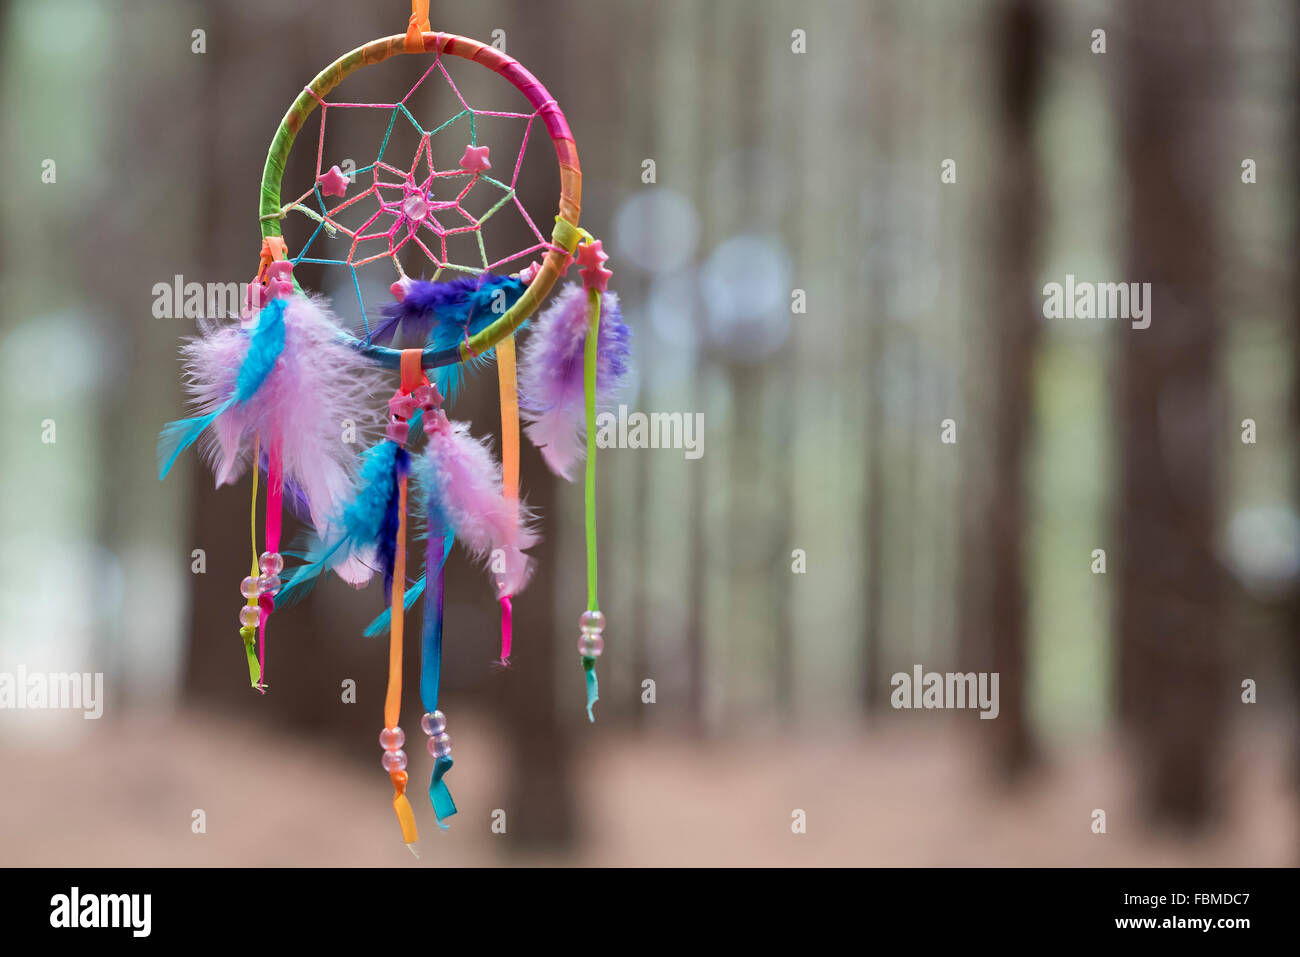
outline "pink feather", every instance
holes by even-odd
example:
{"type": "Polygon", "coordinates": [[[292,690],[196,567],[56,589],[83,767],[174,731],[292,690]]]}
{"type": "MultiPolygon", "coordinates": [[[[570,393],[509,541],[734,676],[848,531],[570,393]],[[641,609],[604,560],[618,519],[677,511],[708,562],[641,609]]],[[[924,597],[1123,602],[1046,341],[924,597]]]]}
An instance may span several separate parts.
{"type": "MultiPolygon", "coordinates": [[[[238,480],[251,461],[254,435],[259,435],[263,452],[276,440],[280,443],[285,476],[297,484],[305,495],[318,536],[328,540],[331,520],[340,513],[353,488],[358,450],[367,446],[381,420],[372,397],[383,390],[382,372],[339,338],[339,325],[322,300],[294,294],[285,311],[285,344],[275,367],[252,398],[220,415],[201,445],[219,486],[238,480]],[[344,440],[350,422],[351,442],[344,440]]],[[[183,348],[189,391],[204,412],[213,409],[233,392],[238,372],[251,338],[237,326],[227,325],[203,330],[203,336],[189,341],[183,348]]],[[[372,573],[362,560],[352,559],[335,569],[351,584],[364,584],[372,573]]]]}
{"type": "Polygon", "coordinates": [[[532,560],[523,552],[541,540],[534,527],[534,516],[523,503],[505,498],[502,489],[502,474],[486,440],[477,440],[469,432],[468,423],[448,422],[440,410],[428,414],[434,428],[428,429],[429,443],[418,467],[420,477],[429,494],[429,506],[463,544],[473,559],[492,565],[494,556],[499,553],[504,557],[504,570],[495,576],[499,595],[515,595],[524,588],[532,570],[532,560]]]}

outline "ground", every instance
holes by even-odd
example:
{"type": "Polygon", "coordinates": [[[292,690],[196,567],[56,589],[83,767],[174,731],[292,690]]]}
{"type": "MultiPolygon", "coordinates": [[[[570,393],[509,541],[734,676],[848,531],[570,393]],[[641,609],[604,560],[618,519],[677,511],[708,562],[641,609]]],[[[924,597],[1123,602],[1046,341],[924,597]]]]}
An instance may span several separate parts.
{"type": "MultiPolygon", "coordinates": [[[[250,723],[188,712],[168,719],[128,718],[84,734],[80,746],[63,752],[20,745],[11,738],[0,750],[6,781],[0,801],[0,865],[415,866],[569,863],[584,865],[879,865],[1288,866],[1296,863],[1296,807],[1287,776],[1285,738],[1279,731],[1236,741],[1224,778],[1232,782],[1222,825],[1202,837],[1152,831],[1138,823],[1131,778],[1115,747],[1101,743],[1072,750],[1009,791],[988,778],[963,731],[949,727],[815,735],[786,741],[727,739],[694,745],[677,736],[603,729],[577,758],[580,840],[570,851],[523,855],[511,852],[503,743],[485,722],[461,721],[452,786],[461,811],[449,832],[438,832],[420,788],[414,801],[422,832],[419,862],[401,844],[388,785],[374,744],[374,767],[250,723]],[[506,835],[492,833],[492,811],[506,810],[506,835]],[[1105,809],[1107,834],[1092,833],[1092,814],[1105,809]],[[791,833],[795,810],[806,814],[806,834],[791,833]],[[191,829],[195,809],[203,811],[206,834],[191,829]]],[[[413,780],[422,781],[428,760],[412,754],[413,780]]]]}

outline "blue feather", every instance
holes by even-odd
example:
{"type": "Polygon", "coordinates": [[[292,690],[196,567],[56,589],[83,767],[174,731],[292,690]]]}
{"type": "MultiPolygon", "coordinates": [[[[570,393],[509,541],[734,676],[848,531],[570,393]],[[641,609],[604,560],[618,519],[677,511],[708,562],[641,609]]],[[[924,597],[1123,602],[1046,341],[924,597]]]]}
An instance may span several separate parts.
{"type": "Polygon", "coordinates": [[[276,362],[284,348],[286,299],[275,299],[261,311],[246,355],[239,370],[236,386],[235,398],[239,403],[247,402],[258,390],[275,367],[276,362]]]}
{"type": "MultiPolygon", "coordinates": [[[[465,338],[476,334],[489,326],[518,300],[527,286],[518,277],[486,275],[438,281],[414,280],[403,300],[385,305],[382,320],[368,335],[369,343],[386,344],[391,342],[400,327],[408,336],[418,337],[424,345],[443,350],[458,346],[465,338]]],[[[434,382],[447,403],[451,402],[462,383],[464,372],[461,364],[439,367],[434,374],[434,382]]],[[[487,361],[486,355],[475,358],[471,364],[477,367],[487,361]]]]}
{"type": "Polygon", "coordinates": [[[211,425],[217,417],[235,404],[236,398],[232,396],[210,413],[202,416],[174,421],[166,424],[160,433],[157,445],[157,457],[160,480],[164,479],[175,462],[180,453],[197,441],[203,431],[211,425]]]}
{"type": "MultiPolygon", "coordinates": [[[[310,591],[320,576],[332,566],[333,560],[343,549],[343,555],[372,546],[383,552],[388,520],[397,500],[397,481],[402,459],[409,461],[409,454],[394,442],[385,440],[363,452],[361,472],[355,497],[345,506],[336,526],[341,531],[328,542],[312,540],[304,555],[305,563],[294,571],[293,576],[277,597],[277,604],[294,602],[310,591]]],[[[390,565],[385,569],[386,575],[391,575],[390,565]]]]}
{"type": "MultiPolygon", "coordinates": [[[[389,607],[384,609],[366,628],[362,634],[366,637],[377,637],[389,631],[391,620],[391,602],[389,607]]],[[[422,575],[405,593],[403,607],[407,612],[418,599],[425,589],[426,580],[422,575]]]]}
{"type": "Polygon", "coordinates": [[[284,315],[286,307],[285,299],[276,299],[261,311],[246,354],[238,372],[234,393],[211,412],[205,415],[174,421],[166,424],[160,434],[157,449],[160,480],[164,478],[182,451],[191,446],[218,417],[236,404],[247,402],[258,390],[272,371],[284,347],[285,337],[284,315]]]}

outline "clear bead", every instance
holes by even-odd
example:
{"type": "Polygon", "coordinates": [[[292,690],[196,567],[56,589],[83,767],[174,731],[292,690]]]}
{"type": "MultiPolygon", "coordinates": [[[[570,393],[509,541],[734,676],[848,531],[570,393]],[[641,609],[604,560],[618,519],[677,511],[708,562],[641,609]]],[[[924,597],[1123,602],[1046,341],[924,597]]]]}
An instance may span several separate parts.
{"type": "Polygon", "coordinates": [[[260,593],[259,582],[258,578],[249,575],[242,580],[240,588],[241,594],[246,598],[255,598],[260,593]]]}
{"type": "Polygon", "coordinates": [[[250,606],[246,605],[240,610],[239,617],[241,625],[245,627],[257,627],[260,620],[260,608],[256,606],[250,606]]]}
{"type": "Polygon", "coordinates": [[[451,738],[446,732],[432,737],[428,741],[428,751],[434,758],[447,757],[451,756],[451,738]]]}
{"type": "Polygon", "coordinates": [[[417,193],[413,193],[405,198],[403,202],[403,211],[408,219],[418,221],[424,219],[428,212],[428,204],[424,197],[417,193]]]}
{"type": "Polygon", "coordinates": [[[279,553],[267,551],[262,553],[259,559],[259,569],[263,575],[277,575],[283,570],[284,564],[283,558],[279,553]]]}
{"type": "Polygon", "coordinates": [[[399,749],[397,750],[386,750],[382,757],[382,765],[385,771],[391,772],[397,770],[404,770],[407,765],[407,754],[403,751],[399,749]]]}
{"type": "Polygon", "coordinates": [[[276,574],[264,574],[256,580],[257,585],[259,589],[259,593],[274,596],[278,593],[282,585],[281,579],[276,574]]]}
{"type": "Polygon", "coordinates": [[[447,725],[446,716],[440,711],[435,711],[431,713],[425,713],[421,719],[421,726],[426,735],[435,736],[444,733],[447,725]]]}
{"type": "Polygon", "coordinates": [[[403,730],[399,727],[382,729],[379,739],[381,746],[387,751],[395,751],[401,749],[405,740],[405,735],[403,730]]]}
{"type": "Polygon", "coordinates": [[[584,612],[580,618],[580,627],[583,633],[598,633],[602,632],[605,626],[605,617],[602,612],[598,611],[589,610],[584,612]]]}
{"type": "Polygon", "coordinates": [[[603,653],[604,645],[604,639],[599,633],[591,632],[585,632],[579,637],[578,650],[582,656],[588,658],[597,658],[603,653]]]}

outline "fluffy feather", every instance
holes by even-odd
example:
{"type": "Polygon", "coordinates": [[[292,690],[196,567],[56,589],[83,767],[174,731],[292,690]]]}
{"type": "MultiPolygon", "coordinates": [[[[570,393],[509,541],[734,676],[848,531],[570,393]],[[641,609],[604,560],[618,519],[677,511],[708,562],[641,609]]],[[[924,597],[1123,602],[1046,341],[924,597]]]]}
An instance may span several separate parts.
{"type": "Polygon", "coordinates": [[[285,321],[286,306],[283,300],[275,300],[260,312],[255,326],[251,329],[230,325],[206,325],[201,335],[190,340],[182,348],[188,389],[201,414],[197,417],[167,423],[161,432],[157,448],[160,480],[165,477],[181,452],[191,445],[212,425],[229,432],[229,423],[256,394],[273,371],[285,345],[286,334],[285,321]]]}
{"type": "MultiPolygon", "coordinates": [[[[200,446],[220,486],[237,480],[249,464],[254,435],[260,435],[262,456],[273,442],[280,442],[287,501],[293,509],[305,511],[321,538],[330,538],[329,522],[338,514],[351,491],[356,468],[354,446],[344,440],[345,423],[353,423],[362,442],[379,420],[371,397],[383,388],[382,373],[339,338],[339,325],[321,300],[298,295],[274,301],[263,310],[253,331],[230,325],[209,327],[183,347],[188,390],[213,427],[200,446]],[[280,349],[273,349],[278,334],[280,349]]],[[[365,570],[346,562],[339,573],[349,580],[369,578],[365,570]]]]}
{"type": "Polygon", "coordinates": [[[491,566],[493,554],[498,548],[504,556],[504,572],[494,576],[499,594],[515,595],[525,586],[532,570],[531,559],[523,552],[539,541],[532,514],[523,503],[506,499],[502,490],[502,473],[486,441],[472,437],[467,423],[452,422],[430,433],[426,451],[415,466],[416,476],[426,494],[426,506],[430,525],[439,524],[461,542],[473,559],[491,566]]]}
{"type": "MultiPolygon", "coordinates": [[[[587,293],[580,285],[567,284],[534,324],[532,333],[523,346],[519,370],[520,410],[529,439],[538,447],[551,470],[567,480],[573,480],[575,467],[585,456],[585,432],[584,351],[588,327],[587,293]]],[[[609,408],[626,380],[629,369],[630,331],[623,322],[617,294],[605,291],[602,295],[597,347],[596,403],[599,409],[609,408]]]]}
{"type": "MultiPolygon", "coordinates": [[[[526,287],[520,278],[486,274],[443,281],[415,280],[402,300],[384,305],[382,321],[371,330],[366,339],[373,344],[390,344],[400,328],[405,338],[440,350],[456,346],[468,335],[472,336],[488,326],[517,301],[526,287]]],[[[436,369],[434,381],[447,404],[452,401],[462,382],[464,370],[460,363],[436,369]]],[[[487,360],[483,355],[470,364],[475,366],[487,360]]]]}
{"type": "MultiPolygon", "coordinates": [[[[376,618],[371,621],[363,632],[364,637],[377,637],[388,632],[391,626],[391,605],[383,610],[376,618]]],[[[426,577],[422,576],[405,590],[403,607],[405,611],[409,611],[425,590],[426,577]]]]}

